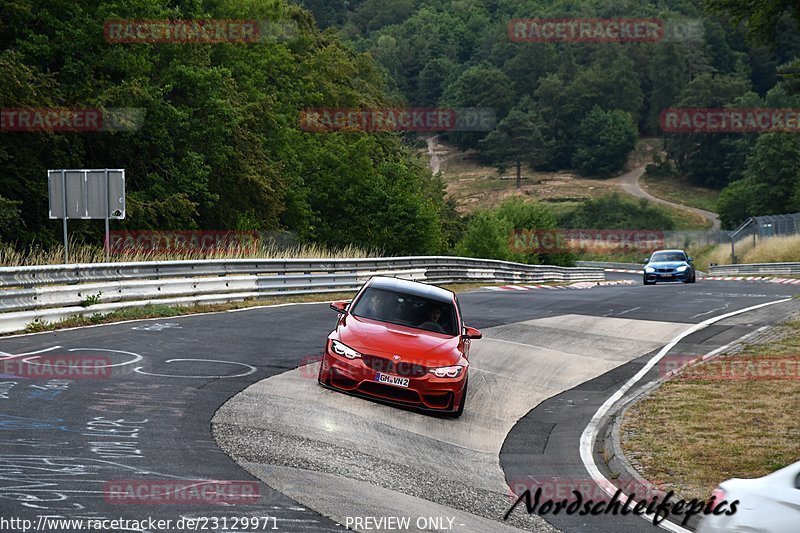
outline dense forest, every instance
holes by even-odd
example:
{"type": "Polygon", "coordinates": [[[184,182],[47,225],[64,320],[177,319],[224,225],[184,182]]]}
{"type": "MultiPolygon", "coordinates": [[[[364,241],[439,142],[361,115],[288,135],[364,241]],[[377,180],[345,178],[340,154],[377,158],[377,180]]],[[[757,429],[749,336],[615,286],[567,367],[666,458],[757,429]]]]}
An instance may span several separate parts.
{"type": "MultiPolygon", "coordinates": [[[[746,0],[571,1],[517,0],[295,0],[107,0],[6,0],[0,10],[0,108],[136,108],[145,112],[141,127],[134,131],[60,132],[0,132],[0,240],[21,244],[58,242],[60,225],[48,219],[46,169],[51,168],[126,168],[128,179],[128,218],[114,226],[133,229],[179,229],[288,230],[301,240],[334,247],[353,244],[394,254],[469,252],[486,240],[482,226],[502,240],[509,227],[551,227],[559,222],[542,207],[510,203],[498,211],[463,219],[444,195],[444,185],[412,151],[417,142],[410,133],[304,132],[297,117],[302,109],[322,107],[367,108],[394,106],[490,107],[497,112],[498,125],[492,132],[450,132],[446,136],[459,147],[476,149],[484,160],[500,168],[522,163],[541,170],[570,170],[601,179],[618,173],[639,136],[663,136],[666,157],[651,164],[653,173],[683,175],[693,182],[723,190],[719,207],[723,223],[729,228],[749,215],[800,211],[800,137],[795,133],[662,133],[659,116],[668,107],[755,107],[800,108],[800,12],[789,0],[767,3],[755,10],[746,0]],[[534,17],[653,17],[700,25],[700,36],[656,42],[550,43],[513,42],[507,33],[509,20],[534,17]],[[290,38],[264,38],[254,43],[109,43],[103,33],[107,20],[238,19],[291,22],[299,31],[290,38]]],[[[71,226],[76,238],[99,242],[101,229],[98,224],[77,222],[71,226]]],[[[627,216],[645,207],[613,198],[607,208],[627,216]]],[[[592,223],[585,214],[574,214],[572,223],[592,223]]],[[[625,227],[624,217],[608,224],[625,227]]]]}
{"type": "Polygon", "coordinates": [[[374,0],[301,0],[323,26],[335,26],[358,50],[371,52],[393,81],[392,91],[413,105],[488,106],[498,110],[501,132],[505,127],[509,134],[451,134],[452,139],[463,147],[477,148],[487,160],[502,166],[522,161],[543,170],[571,169],[595,177],[608,177],[621,169],[637,136],[665,136],[666,161],[658,161],[658,174],[684,174],[693,183],[725,190],[719,208],[723,223],[729,228],[752,214],[773,214],[800,211],[800,126],[792,133],[722,133],[664,134],[659,121],[662,110],[672,107],[800,108],[800,23],[800,9],[796,3],[725,0],[558,2],[539,0],[401,0],[393,3],[374,0]],[[699,25],[699,31],[668,35],[658,42],[600,43],[540,43],[512,42],[508,36],[509,20],[532,18],[658,18],[677,27],[699,25]],[[526,140],[511,147],[513,138],[526,140]]]}

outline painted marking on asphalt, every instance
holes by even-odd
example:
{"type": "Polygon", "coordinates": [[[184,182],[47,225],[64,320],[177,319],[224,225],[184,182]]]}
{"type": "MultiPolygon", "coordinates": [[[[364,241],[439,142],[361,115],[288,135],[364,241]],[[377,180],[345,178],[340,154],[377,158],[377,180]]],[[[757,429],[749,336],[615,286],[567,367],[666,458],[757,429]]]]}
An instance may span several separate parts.
{"type": "MultiPolygon", "coordinates": [[[[113,364],[105,365],[93,364],[93,367],[98,368],[106,368],[123,366],[139,362],[144,358],[141,355],[133,352],[109,349],[89,348],[75,348],[73,349],[68,349],[67,352],[84,351],[107,352],[118,353],[133,356],[133,360],[113,364]]],[[[40,357],[38,355],[33,357],[28,357],[22,360],[28,364],[41,366],[39,363],[31,362],[30,359],[36,359],[40,357]]],[[[60,348],[60,346],[56,346],[49,350],[60,348]]]]}
{"type": "Polygon", "coordinates": [[[711,310],[693,315],[689,319],[694,318],[710,314],[716,311],[722,311],[728,308],[730,304],[726,302],[724,305],[718,308],[711,309],[711,310]]]}
{"type": "MultiPolygon", "coordinates": [[[[612,497],[618,489],[615,485],[602,474],[594,462],[593,445],[599,431],[601,421],[614,404],[629,390],[637,383],[657,364],[659,360],[684,338],[713,324],[724,319],[768,306],[789,301],[790,298],[764,303],[710,318],[691,327],[679,334],[667,344],[645,364],[643,368],[638,372],[600,406],[581,435],[579,446],[580,455],[584,466],[598,486],[612,497]]],[[[664,520],[658,526],[674,533],[691,533],[689,530],[671,522],[664,520]]],[[[644,514],[639,516],[652,523],[653,516],[644,514]]]]}
{"type": "Polygon", "coordinates": [[[61,346],[54,346],[52,347],[35,351],[18,354],[11,354],[4,352],[0,352],[1,355],[0,360],[5,360],[14,358],[34,355],[49,352],[61,348],[61,346]]]}
{"type": "Polygon", "coordinates": [[[248,364],[238,362],[206,359],[182,358],[180,359],[171,359],[164,361],[166,363],[192,361],[201,362],[207,362],[227,364],[243,366],[249,368],[248,372],[232,375],[210,375],[202,376],[180,375],[168,374],[150,373],[141,369],[144,367],[137,367],[133,369],[136,373],[151,376],[177,378],[198,379],[212,379],[233,378],[244,377],[257,371],[256,367],[248,364]]]}

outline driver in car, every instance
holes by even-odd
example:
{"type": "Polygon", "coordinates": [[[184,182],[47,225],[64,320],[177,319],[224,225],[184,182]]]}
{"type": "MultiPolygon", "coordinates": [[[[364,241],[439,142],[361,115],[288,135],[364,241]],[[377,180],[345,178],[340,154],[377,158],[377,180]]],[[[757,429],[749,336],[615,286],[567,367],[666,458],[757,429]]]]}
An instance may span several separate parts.
{"type": "Polygon", "coordinates": [[[439,322],[441,315],[441,308],[437,305],[430,305],[427,310],[427,320],[418,325],[419,328],[442,333],[446,332],[439,322]]]}

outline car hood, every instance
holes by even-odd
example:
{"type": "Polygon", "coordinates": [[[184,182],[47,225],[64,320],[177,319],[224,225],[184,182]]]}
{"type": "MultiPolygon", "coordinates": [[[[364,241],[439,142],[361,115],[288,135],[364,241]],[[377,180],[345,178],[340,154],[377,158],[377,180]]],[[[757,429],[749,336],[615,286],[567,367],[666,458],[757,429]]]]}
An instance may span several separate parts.
{"type": "Polygon", "coordinates": [[[338,337],[340,341],[363,354],[367,354],[391,357],[398,354],[403,361],[428,366],[447,366],[457,363],[461,356],[459,349],[460,337],[453,337],[403,326],[347,315],[337,328],[338,337]]]}
{"type": "Polygon", "coordinates": [[[648,263],[643,267],[666,268],[675,268],[688,265],[687,261],[662,261],[658,262],[652,262],[648,263]]]}

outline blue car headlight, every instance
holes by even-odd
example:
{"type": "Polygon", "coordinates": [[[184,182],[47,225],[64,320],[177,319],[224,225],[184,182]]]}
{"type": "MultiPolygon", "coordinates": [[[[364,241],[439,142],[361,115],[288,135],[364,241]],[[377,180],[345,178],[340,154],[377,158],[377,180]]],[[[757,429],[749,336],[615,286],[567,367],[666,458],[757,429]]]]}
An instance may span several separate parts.
{"type": "Polygon", "coordinates": [[[648,273],[653,273],[655,272],[655,268],[653,267],[645,267],[645,272],[648,273]]]}
{"type": "Polygon", "coordinates": [[[689,268],[688,265],[684,265],[679,267],[675,270],[678,272],[683,272],[687,270],[689,268]]]}

